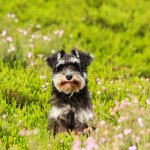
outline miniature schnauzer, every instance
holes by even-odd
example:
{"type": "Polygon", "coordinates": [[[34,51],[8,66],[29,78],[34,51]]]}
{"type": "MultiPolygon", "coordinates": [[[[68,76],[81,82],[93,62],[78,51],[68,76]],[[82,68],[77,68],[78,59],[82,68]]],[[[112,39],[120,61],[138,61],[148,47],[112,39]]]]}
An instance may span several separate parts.
{"type": "Polygon", "coordinates": [[[71,50],[71,54],[67,54],[62,50],[59,52],[54,54],[50,57],[46,58],[46,61],[48,65],[52,68],[53,75],[52,80],[52,94],[51,105],[52,107],[49,113],[48,120],[49,120],[49,124],[48,129],[53,129],[53,133],[55,137],[56,133],[62,132],[66,132],[75,131],[75,133],[81,132],[86,128],[88,127],[88,121],[93,118],[92,107],[88,90],[87,83],[88,82],[87,75],[87,68],[91,62],[92,62],[93,58],[92,56],[88,54],[75,49],[71,50]]]}

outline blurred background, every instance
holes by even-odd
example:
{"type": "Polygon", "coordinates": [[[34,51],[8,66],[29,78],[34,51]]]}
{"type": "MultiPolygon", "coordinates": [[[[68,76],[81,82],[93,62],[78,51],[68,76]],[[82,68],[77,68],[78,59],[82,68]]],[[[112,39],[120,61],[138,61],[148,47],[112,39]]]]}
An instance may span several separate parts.
{"type": "Polygon", "coordinates": [[[112,1],[106,0],[64,0],[59,1],[51,0],[34,0],[28,1],[24,0],[22,1],[16,0],[12,1],[6,0],[0,0],[0,21],[1,19],[0,28],[0,55],[3,62],[8,62],[12,65],[16,60],[21,62],[21,64],[25,66],[29,63],[30,59],[35,59],[38,57],[45,57],[63,48],[68,51],[75,47],[78,49],[94,53],[97,60],[96,63],[107,64],[113,65],[115,69],[122,67],[126,67],[131,69],[133,74],[134,72],[139,76],[150,76],[150,44],[149,40],[150,36],[150,9],[149,11],[150,2],[146,0],[121,0],[123,1],[116,0],[112,1]]]}

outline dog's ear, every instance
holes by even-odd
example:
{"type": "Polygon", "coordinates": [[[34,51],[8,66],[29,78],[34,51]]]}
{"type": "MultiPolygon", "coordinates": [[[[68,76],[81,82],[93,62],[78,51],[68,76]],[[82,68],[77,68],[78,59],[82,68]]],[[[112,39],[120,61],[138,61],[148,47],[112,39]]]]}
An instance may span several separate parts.
{"type": "Polygon", "coordinates": [[[87,53],[80,51],[76,49],[74,49],[72,50],[72,54],[74,54],[79,60],[80,58],[81,66],[83,66],[83,68],[87,68],[91,63],[93,60],[93,56],[87,53]]]}
{"type": "Polygon", "coordinates": [[[61,58],[65,55],[65,51],[64,50],[60,50],[62,51],[56,53],[51,56],[46,58],[45,60],[47,63],[47,65],[53,69],[54,69],[56,65],[60,58],[61,58]]]}

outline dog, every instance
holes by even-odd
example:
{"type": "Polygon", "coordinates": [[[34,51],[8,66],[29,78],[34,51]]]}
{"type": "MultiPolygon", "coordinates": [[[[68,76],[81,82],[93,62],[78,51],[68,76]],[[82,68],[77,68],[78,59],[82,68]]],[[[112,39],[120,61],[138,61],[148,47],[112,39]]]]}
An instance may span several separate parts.
{"type": "Polygon", "coordinates": [[[62,50],[58,52],[47,58],[46,57],[46,61],[48,65],[52,70],[53,74],[52,81],[52,92],[51,105],[52,107],[49,113],[48,117],[48,121],[49,123],[48,128],[49,130],[53,130],[54,137],[57,133],[62,132],[67,132],[74,131],[75,133],[82,132],[83,132],[84,129],[88,128],[88,123],[93,117],[92,104],[91,102],[87,84],[88,83],[87,70],[88,66],[90,65],[93,60],[93,56],[79,50],[75,49],[73,49],[70,54],[66,54],[64,50],[62,50]]]}

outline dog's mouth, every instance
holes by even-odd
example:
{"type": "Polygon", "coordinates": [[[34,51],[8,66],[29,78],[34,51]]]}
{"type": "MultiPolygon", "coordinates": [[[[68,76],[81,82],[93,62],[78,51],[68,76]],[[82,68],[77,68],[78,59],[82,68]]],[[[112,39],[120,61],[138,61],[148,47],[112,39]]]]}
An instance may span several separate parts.
{"type": "Polygon", "coordinates": [[[78,86],[80,85],[80,82],[76,80],[72,80],[70,81],[63,81],[61,82],[61,86],[63,86],[67,84],[72,84],[78,86]]]}

